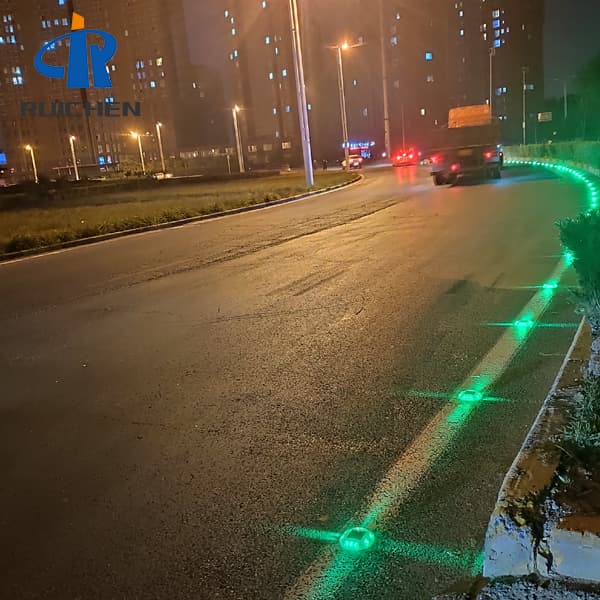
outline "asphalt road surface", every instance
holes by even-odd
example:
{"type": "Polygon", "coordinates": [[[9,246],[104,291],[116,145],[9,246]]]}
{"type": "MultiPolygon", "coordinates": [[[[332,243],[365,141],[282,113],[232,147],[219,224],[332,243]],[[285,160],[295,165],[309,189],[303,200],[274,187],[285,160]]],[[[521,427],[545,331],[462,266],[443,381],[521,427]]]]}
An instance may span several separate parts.
{"type": "Polygon", "coordinates": [[[466,583],[475,575],[489,515],[504,476],[543,401],[572,338],[578,318],[566,290],[558,289],[542,320],[564,326],[536,328],[516,356],[502,364],[490,391],[497,400],[479,403],[448,441],[435,432],[436,417],[458,401],[451,396],[506,335],[506,328],[488,324],[513,321],[555,269],[560,251],[555,220],[575,214],[584,201],[583,187],[532,170],[507,171],[502,182],[435,189],[422,169],[369,170],[364,181],[346,190],[271,209],[128,238],[0,265],[0,599],[121,600],[422,599],[466,583]],[[385,506],[371,526],[376,542],[370,551],[358,554],[342,550],[338,537],[376,506],[385,506]],[[433,444],[437,450],[426,460],[418,453],[433,444]]]}

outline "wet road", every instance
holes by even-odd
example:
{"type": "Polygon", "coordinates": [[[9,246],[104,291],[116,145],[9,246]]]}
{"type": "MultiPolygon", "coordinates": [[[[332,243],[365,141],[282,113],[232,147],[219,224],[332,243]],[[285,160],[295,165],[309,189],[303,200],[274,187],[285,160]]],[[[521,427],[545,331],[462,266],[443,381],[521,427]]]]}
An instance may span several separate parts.
{"type": "Polygon", "coordinates": [[[420,599],[462,583],[475,573],[487,522],[501,482],[542,402],[571,340],[577,318],[566,291],[557,289],[543,320],[567,326],[537,328],[515,356],[503,362],[486,392],[499,400],[480,403],[463,418],[455,436],[442,439],[436,419],[457,402],[451,397],[503,343],[507,328],[487,325],[515,320],[556,267],[560,251],[555,220],[574,214],[584,201],[584,190],[571,182],[528,171],[508,171],[502,182],[434,189],[423,170],[367,171],[365,181],[347,190],[280,207],[0,265],[0,540],[0,599],[261,599],[305,598],[420,599]],[[356,555],[339,550],[338,535],[374,510],[376,545],[368,554],[356,555]]]}

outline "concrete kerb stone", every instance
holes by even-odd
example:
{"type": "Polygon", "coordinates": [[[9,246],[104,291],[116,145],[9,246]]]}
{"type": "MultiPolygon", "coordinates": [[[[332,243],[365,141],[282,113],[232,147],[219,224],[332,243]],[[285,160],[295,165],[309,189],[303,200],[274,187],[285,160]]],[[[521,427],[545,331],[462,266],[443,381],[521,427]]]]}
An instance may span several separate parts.
{"type": "Polygon", "coordinates": [[[487,530],[485,544],[484,576],[492,579],[507,576],[520,577],[532,574],[548,575],[548,550],[543,543],[542,525],[537,525],[521,517],[521,511],[526,511],[539,494],[551,485],[560,459],[560,450],[548,441],[560,432],[564,421],[561,417],[564,413],[565,396],[560,392],[562,381],[584,329],[583,321],[536,420],[503,483],[487,530]]]}
{"type": "Polygon", "coordinates": [[[265,209],[333,192],[359,183],[364,180],[364,175],[359,175],[356,179],[330,187],[290,197],[267,202],[199,216],[147,226],[109,233],[101,235],[83,238],[38,248],[34,248],[10,253],[0,254],[0,263],[24,257],[38,255],[60,250],[69,249],[142,233],[178,227],[199,222],[265,209]]]}

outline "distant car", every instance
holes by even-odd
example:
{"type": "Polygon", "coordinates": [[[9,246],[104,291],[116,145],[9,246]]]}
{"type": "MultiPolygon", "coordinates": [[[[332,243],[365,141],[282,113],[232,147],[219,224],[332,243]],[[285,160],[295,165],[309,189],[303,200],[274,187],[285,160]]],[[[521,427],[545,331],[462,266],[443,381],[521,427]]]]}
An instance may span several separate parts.
{"type": "Polygon", "coordinates": [[[410,166],[418,164],[419,160],[419,156],[417,152],[411,149],[412,150],[397,152],[399,153],[394,154],[392,162],[394,167],[406,166],[410,166]]]}
{"type": "Polygon", "coordinates": [[[342,162],[342,168],[345,170],[357,169],[361,169],[363,164],[363,160],[362,156],[358,155],[350,155],[348,160],[349,164],[347,166],[345,158],[342,162]]]}

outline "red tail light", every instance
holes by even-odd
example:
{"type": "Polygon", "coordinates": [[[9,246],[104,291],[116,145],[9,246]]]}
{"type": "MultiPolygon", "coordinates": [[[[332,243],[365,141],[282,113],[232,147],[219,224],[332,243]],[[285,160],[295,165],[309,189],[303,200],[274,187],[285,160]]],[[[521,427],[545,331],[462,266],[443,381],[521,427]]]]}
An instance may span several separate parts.
{"type": "Polygon", "coordinates": [[[441,162],[442,157],[439,155],[432,155],[430,161],[431,159],[432,164],[437,164],[440,162],[441,162]]]}
{"type": "Polygon", "coordinates": [[[456,163],[451,166],[451,168],[452,172],[456,172],[459,171],[460,167],[460,164],[456,163]]]}

